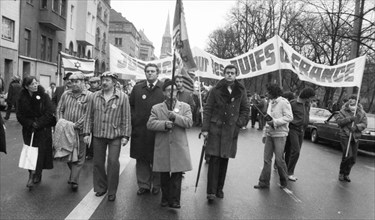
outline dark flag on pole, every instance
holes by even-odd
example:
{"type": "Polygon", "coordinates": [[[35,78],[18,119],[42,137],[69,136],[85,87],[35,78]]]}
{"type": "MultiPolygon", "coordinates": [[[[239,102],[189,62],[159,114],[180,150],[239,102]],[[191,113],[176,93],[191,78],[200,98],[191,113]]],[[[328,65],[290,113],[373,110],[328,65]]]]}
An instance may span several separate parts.
{"type": "Polygon", "coordinates": [[[197,67],[193,58],[192,52],[190,46],[188,38],[186,23],[185,18],[183,7],[182,0],[177,0],[176,3],[174,18],[173,27],[173,45],[175,49],[175,52],[177,52],[182,61],[184,67],[189,70],[193,70],[197,68],[197,67]]]}

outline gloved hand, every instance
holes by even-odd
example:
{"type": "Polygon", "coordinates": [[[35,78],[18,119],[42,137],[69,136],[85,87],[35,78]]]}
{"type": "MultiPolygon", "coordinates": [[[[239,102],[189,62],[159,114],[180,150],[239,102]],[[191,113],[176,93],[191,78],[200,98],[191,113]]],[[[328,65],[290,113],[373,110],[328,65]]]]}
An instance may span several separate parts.
{"type": "Polygon", "coordinates": [[[355,121],[356,117],[354,116],[350,116],[349,118],[351,122],[355,121]]]}
{"type": "Polygon", "coordinates": [[[174,112],[173,111],[169,111],[168,114],[168,119],[172,121],[174,121],[176,118],[176,116],[174,112]]]}
{"type": "Polygon", "coordinates": [[[356,130],[358,129],[356,125],[355,124],[348,129],[352,132],[358,131],[356,130]]]}
{"type": "Polygon", "coordinates": [[[41,127],[37,124],[39,123],[33,122],[32,124],[32,128],[37,129],[39,129],[41,127]]]}

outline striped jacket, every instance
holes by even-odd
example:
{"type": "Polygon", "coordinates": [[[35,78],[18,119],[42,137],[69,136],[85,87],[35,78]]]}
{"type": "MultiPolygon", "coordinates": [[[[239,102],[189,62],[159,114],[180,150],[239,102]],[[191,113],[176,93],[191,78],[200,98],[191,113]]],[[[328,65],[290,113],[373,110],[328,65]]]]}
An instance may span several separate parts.
{"type": "Polygon", "coordinates": [[[71,90],[67,90],[61,97],[60,102],[59,102],[56,110],[56,114],[57,120],[62,119],[75,123],[76,127],[78,127],[81,134],[83,131],[83,123],[86,115],[88,100],[89,102],[89,98],[92,93],[87,90],[83,90],[77,97],[71,90]]]}
{"type": "Polygon", "coordinates": [[[88,104],[88,109],[84,124],[83,130],[85,135],[92,133],[94,137],[101,138],[113,139],[123,137],[129,138],[131,133],[131,117],[129,101],[128,96],[124,93],[117,89],[114,89],[114,93],[112,97],[106,102],[103,95],[103,91],[101,89],[93,94],[88,104]]]}

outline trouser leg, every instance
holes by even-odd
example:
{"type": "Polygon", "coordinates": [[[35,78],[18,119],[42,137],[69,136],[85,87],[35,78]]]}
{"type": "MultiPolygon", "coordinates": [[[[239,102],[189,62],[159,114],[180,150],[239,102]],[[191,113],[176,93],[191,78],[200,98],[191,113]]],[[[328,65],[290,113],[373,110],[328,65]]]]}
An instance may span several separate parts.
{"type": "Polygon", "coordinates": [[[162,202],[166,202],[170,203],[171,202],[170,200],[169,189],[170,173],[168,172],[161,172],[160,175],[161,184],[162,198],[162,202]]]}
{"type": "Polygon", "coordinates": [[[171,173],[170,184],[170,200],[173,204],[174,203],[180,204],[181,191],[182,173],[183,172],[177,172],[175,173],[171,173]]]}
{"type": "Polygon", "coordinates": [[[220,169],[220,158],[216,156],[212,156],[211,154],[209,162],[209,166],[207,174],[207,194],[216,194],[218,185],[218,181],[220,169]]]}
{"type": "Polygon", "coordinates": [[[271,169],[272,160],[274,148],[272,137],[268,136],[267,135],[264,149],[264,163],[263,167],[259,180],[259,185],[265,186],[269,186],[270,185],[271,169]]]}
{"type": "Polygon", "coordinates": [[[281,185],[286,186],[287,184],[288,175],[287,172],[287,167],[285,161],[283,157],[286,139],[286,137],[275,137],[273,138],[274,142],[274,146],[275,158],[276,164],[278,168],[278,172],[280,177],[280,181],[281,185]]]}
{"type": "MultiPolygon", "coordinates": [[[[152,169],[149,161],[141,159],[137,159],[136,162],[136,171],[138,187],[140,188],[151,189],[152,173],[152,169]]],[[[160,181],[160,176],[159,179],[160,181]]]]}
{"type": "Polygon", "coordinates": [[[290,129],[289,133],[290,145],[290,154],[289,156],[287,165],[288,169],[288,175],[294,175],[294,171],[298,160],[300,155],[301,147],[303,139],[303,135],[302,131],[297,131],[293,129],[290,129]]]}
{"type": "Polygon", "coordinates": [[[108,157],[107,161],[108,161],[107,167],[108,195],[112,195],[116,194],[118,186],[119,180],[119,172],[120,168],[119,157],[121,149],[121,138],[118,138],[110,140],[108,148],[109,148],[108,153],[108,157]]]}
{"type": "Polygon", "coordinates": [[[83,140],[83,136],[81,135],[80,134],[79,140],[78,159],[78,161],[72,162],[68,162],[68,165],[71,171],[70,174],[69,182],[78,184],[79,176],[82,168],[85,161],[86,150],[86,146],[83,140]]]}
{"type": "Polygon", "coordinates": [[[229,159],[227,158],[220,158],[220,166],[219,171],[218,182],[217,191],[222,190],[223,190],[224,185],[227,171],[228,163],[229,159]]]}
{"type": "Polygon", "coordinates": [[[107,175],[105,169],[105,160],[108,142],[107,139],[93,137],[93,141],[92,141],[94,152],[93,165],[94,163],[93,172],[94,192],[106,192],[108,188],[107,175]]]}

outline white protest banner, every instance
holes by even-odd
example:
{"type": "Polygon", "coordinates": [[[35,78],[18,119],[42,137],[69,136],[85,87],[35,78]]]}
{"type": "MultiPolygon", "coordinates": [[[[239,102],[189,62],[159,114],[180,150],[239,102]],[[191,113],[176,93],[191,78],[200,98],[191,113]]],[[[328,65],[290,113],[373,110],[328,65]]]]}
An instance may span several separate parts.
{"type": "Polygon", "coordinates": [[[338,65],[330,66],[314,63],[301,55],[294,50],[277,35],[259,46],[240,56],[230,59],[221,59],[197,48],[193,48],[193,55],[198,68],[195,74],[203,77],[215,79],[219,79],[223,78],[223,68],[230,63],[238,67],[239,73],[238,79],[254,77],[281,69],[289,69],[298,75],[299,79],[322,86],[333,87],[351,87],[355,86],[359,87],[362,81],[365,64],[365,56],[360,57],[338,65]]]}

